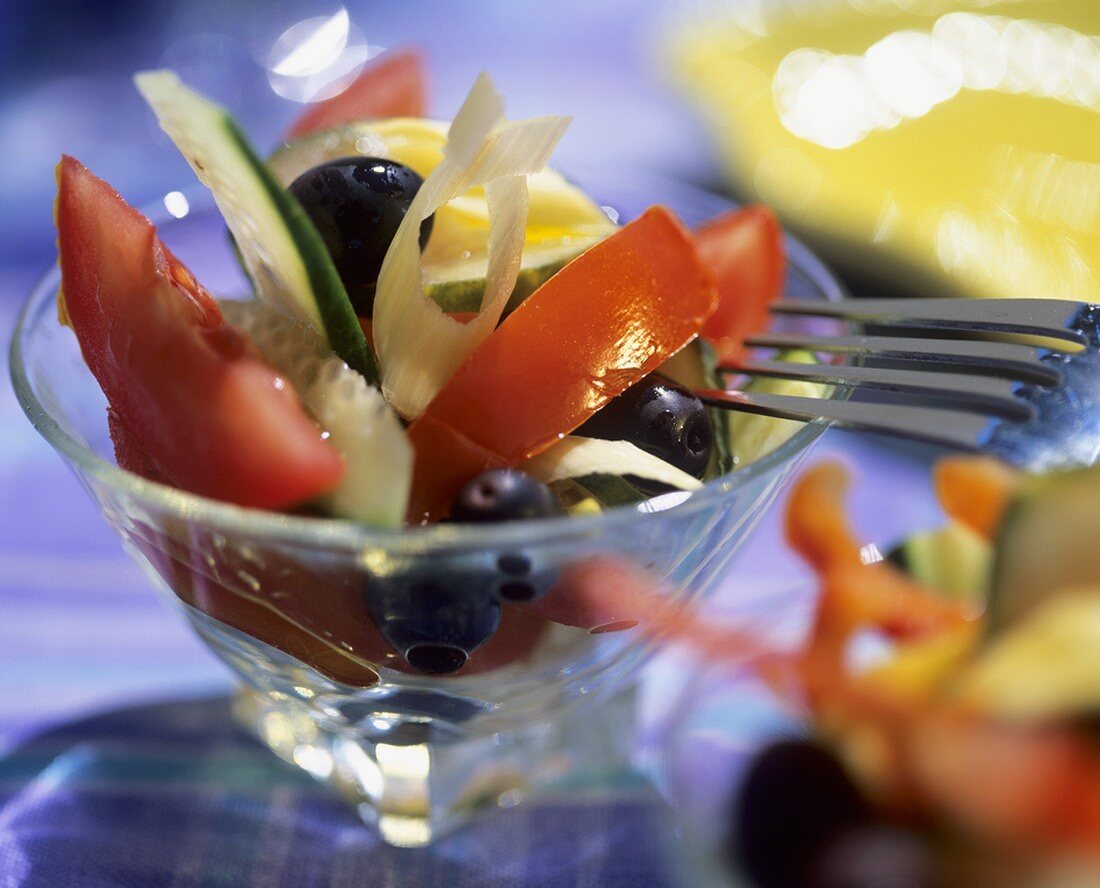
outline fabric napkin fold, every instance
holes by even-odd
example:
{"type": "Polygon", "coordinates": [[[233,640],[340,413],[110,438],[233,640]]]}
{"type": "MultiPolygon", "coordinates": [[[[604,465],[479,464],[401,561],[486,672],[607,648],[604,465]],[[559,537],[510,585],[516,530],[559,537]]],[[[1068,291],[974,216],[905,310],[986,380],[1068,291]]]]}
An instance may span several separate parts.
{"type": "Polygon", "coordinates": [[[671,813],[652,790],[627,777],[613,776],[603,785],[533,799],[513,809],[489,814],[427,849],[406,850],[387,847],[357,819],[352,809],[310,778],[281,762],[233,721],[226,696],[140,705],[70,722],[27,739],[0,760],[0,885],[30,888],[185,886],[441,886],[544,886],[583,885],[631,888],[679,885],[671,813]]]}

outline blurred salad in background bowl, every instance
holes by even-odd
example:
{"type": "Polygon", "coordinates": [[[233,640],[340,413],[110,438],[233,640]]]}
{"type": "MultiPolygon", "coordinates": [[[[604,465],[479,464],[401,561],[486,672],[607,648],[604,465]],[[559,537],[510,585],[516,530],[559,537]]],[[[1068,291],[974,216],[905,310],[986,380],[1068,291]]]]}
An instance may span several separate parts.
{"type": "Polygon", "coordinates": [[[947,517],[943,525],[914,534],[886,552],[860,542],[849,527],[844,500],[850,476],[839,464],[818,464],[795,483],[787,514],[787,540],[814,569],[817,588],[791,595],[787,627],[762,646],[759,636],[715,629],[696,681],[690,682],[670,726],[669,786],[688,833],[712,864],[706,878],[762,886],[966,885],[1039,887],[1094,884],[1100,871],[1100,764],[1096,744],[1098,574],[1091,554],[1097,532],[1096,467],[1029,475],[984,456],[941,460],[934,472],[937,496],[947,517]]]}

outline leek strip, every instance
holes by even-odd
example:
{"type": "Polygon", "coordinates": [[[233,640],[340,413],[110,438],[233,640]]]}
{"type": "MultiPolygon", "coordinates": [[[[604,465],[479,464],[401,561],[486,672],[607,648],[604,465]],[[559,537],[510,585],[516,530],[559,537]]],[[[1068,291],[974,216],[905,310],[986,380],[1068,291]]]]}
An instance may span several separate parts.
{"type": "Polygon", "coordinates": [[[545,483],[594,475],[634,476],[669,485],[685,491],[697,490],[702,486],[702,482],[671,464],[625,441],[612,441],[574,436],[566,436],[557,444],[524,462],[520,467],[545,483]]]}
{"type": "Polygon", "coordinates": [[[382,366],[382,383],[385,396],[405,418],[418,416],[468,355],[495,329],[518,277],[525,237],[528,205],[526,176],[543,169],[569,121],[565,118],[550,117],[503,123],[502,102],[487,76],[481,74],[451,126],[443,158],[418,191],[385,257],[377,285],[373,322],[375,344],[382,366]],[[477,186],[485,186],[489,220],[487,281],[478,316],[465,325],[453,320],[424,293],[419,244],[420,223],[438,209],[477,186]]]}

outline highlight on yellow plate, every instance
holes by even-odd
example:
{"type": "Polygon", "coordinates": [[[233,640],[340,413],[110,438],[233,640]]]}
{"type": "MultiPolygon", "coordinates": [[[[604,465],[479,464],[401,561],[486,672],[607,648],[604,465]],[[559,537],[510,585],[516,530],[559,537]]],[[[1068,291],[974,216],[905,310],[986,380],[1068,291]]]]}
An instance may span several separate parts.
{"type": "Polygon", "coordinates": [[[714,134],[722,165],[742,192],[777,207],[787,222],[833,258],[887,278],[905,290],[923,295],[1051,297],[1100,301],[1100,0],[728,0],[680,12],[669,47],[675,76],[699,106],[714,134]]]}

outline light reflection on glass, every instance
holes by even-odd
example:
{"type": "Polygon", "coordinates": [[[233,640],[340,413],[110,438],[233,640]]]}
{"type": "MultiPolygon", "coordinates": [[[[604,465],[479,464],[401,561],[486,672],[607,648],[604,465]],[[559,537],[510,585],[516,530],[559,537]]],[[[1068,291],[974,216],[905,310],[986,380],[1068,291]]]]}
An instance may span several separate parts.
{"type": "Polygon", "coordinates": [[[676,491],[659,495],[647,500],[638,505],[638,511],[649,513],[659,512],[673,507],[679,505],[689,499],[692,494],[688,491],[676,491]]]}
{"type": "Polygon", "coordinates": [[[293,762],[317,779],[326,780],[331,775],[334,763],[331,754],[321,747],[308,745],[299,745],[294,748],[292,758],[293,762]]]}
{"type": "Polygon", "coordinates": [[[371,759],[363,747],[349,740],[337,740],[335,752],[347,772],[347,778],[354,782],[359,790],[371,799],[376,801],[381,799],[384,791],[384,780],[381,769],[377,763],[371,759]]]}
{"type": "Polygon", "coordinates": [[[862,547],[860,551],[860,560],[862,564],[871,564],[883,561],[884,557],[881,551],[873,542],[862,547]]]}
{"type": "Polygon", "coordinates": [[[189,212],[189,203],[185,195],[178,191],[173,191],[166,194],[162,200],[166,209],[174,218],[180,219],[186,216],[189,212]]]}
{"type": "Polygon", "coordinates": [[[274,91],[285,98],[300,102],[319,101],[334,96],[347,87],[368,60],[382,51],[381,47],[370,46],[352,21],[346,9],[342,7],[330,16],[311,17],[298,22],[285,30],[274,42],[267,59],[268,79],[274,91]]]}
{"type": "Polygon", "coordinates": [[[292,26],[278,40],[272,50],[272,73],[289,77],[302,77],[317,73],[325,68],[346,48],[349,34],[350,20],[346,9],[342,8],[332,16],[307,19],[292,26]]]}

